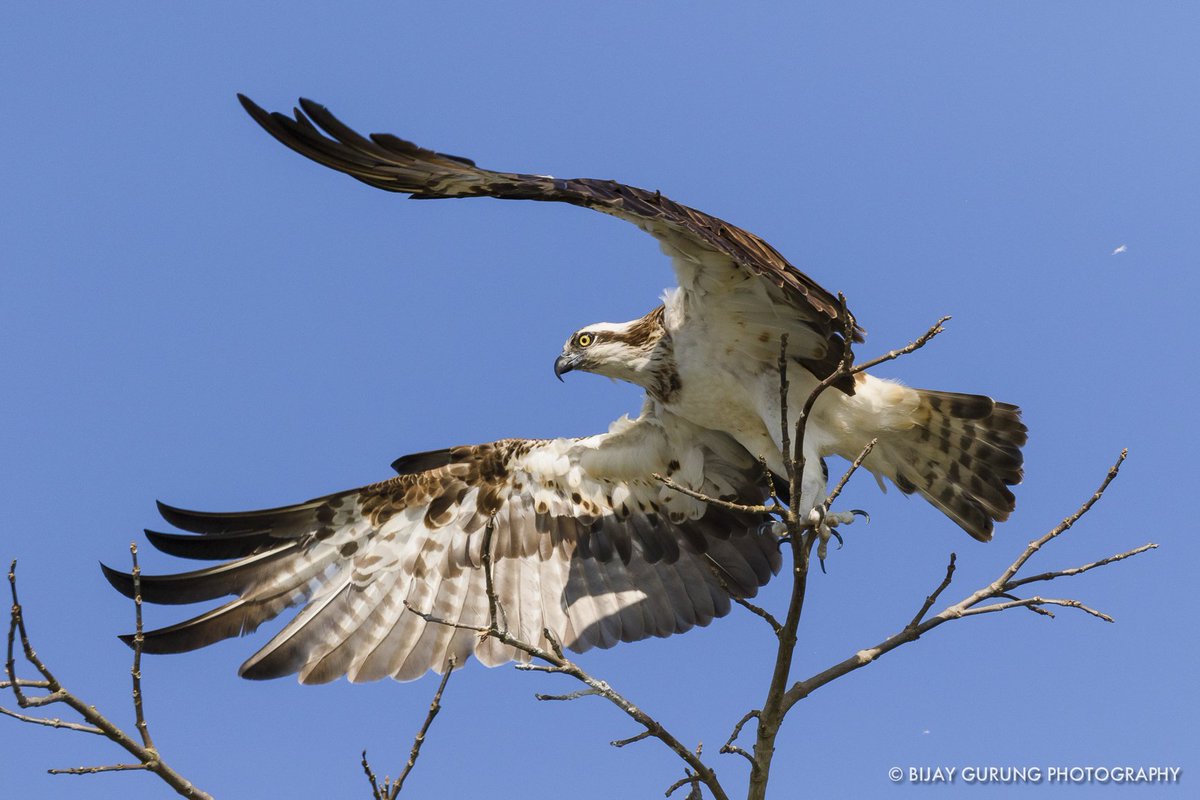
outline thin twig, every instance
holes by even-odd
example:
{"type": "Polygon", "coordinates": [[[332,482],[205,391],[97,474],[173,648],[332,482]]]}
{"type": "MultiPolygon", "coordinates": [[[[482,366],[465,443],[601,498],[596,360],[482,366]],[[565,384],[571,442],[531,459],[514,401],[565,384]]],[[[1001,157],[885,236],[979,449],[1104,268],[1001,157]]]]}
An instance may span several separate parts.
{"type": "Polygon", "coordinates": [[[744,715],[734,727],[729,737],[725,743],[720,749],[720,753],[731,753],[740,755],[750,762],[752,773],[758,769],[758,764],[753,755],[743,748],[736,744],[744,726],[750,719],[757,719],[760,715],[759,710],[751,710],[744,715]]]}
{"type": "Polygon", "coordinates": [[[1070,599],[1064,599],[1044,598],[1036,596],[1030,598],[1012,600],[1007,602],[978,606],[962,611],[960,616],[965,617],[982,614],[996,612],[1018,607],[1027,607],[1034,609],[1043,605],[1054,605],[1079,609],[1091,615],[1110,623],[1115,621],[1112,617],[1089,607],[1076,600],[1070,599]]]}
{"type": "Polygon", "coordinates": [[[940,584],[926,599],[924,603],[907,627],[914,627],[920,623],[942,593],[951,583],[956,567],[956,553],[952,552],[950,555],[946,570],[945,576],[940,584]]]}
{"type": "MultiPolygon", "coordinates": [[[[768,488],[768,496],[774,503],[777,507],[782,505],[778,497],[774,474],[768,466],[765,456],[760,455],[758,459],[762,470],[763,478],[768,488]]],[[[773,513],[779,513],[778,511],[773,513]]]]}
{"type": "Polygon", "coordinates": [[[45,718],[25,715],[0,707],[0,714],[11,717],[20,721],[53,728],[59,728],[93,734],[104,735],[103,731],[94,727],[65,721],[58,718],[45,718]]]}
{"type": "Polygon", "coordinates": [[[676,791],[684,786],[691,785],[692,789],[689,793],[688,800],[697,795],[700,780],[698,776],[685,769],[685,776],[674,783],[665,791],[665,796],[670,797],[676,791]]]}
{"type": "Polygon", "coordinates": [[[601,692],[596,689],[590,688],[575,691],[570,693],[557,695],[538,693],[534,695],[536,700],[543,701],[569,701],[588,696],[600,696],[601,692]]]}
{"type": "Polygon", "coordinates": [[[375,800],[385,800],[385,796],[377,781],[376,776],[370,766],[367,756],[367,750],[362,750],[361,765],[372,789],[372,795],[375,800]]]}
{"type": "Polygon", "coordinates": [[[493,558],[491,548],[494,531],[495,516],[491,516],[486,524],[481,548],[481,560],[484,573],[488,603],[490,625],[491,629],[507,631],[507,619],[496,593],[493,578],[493,558]],[[504,625],[500,624],[499,616],[505,615],[504,625]]]}
{"type": "Polygon", "coordinates": [[[827,496],[825,502],[826,508],[830,507],[840,494],[850,479],[861,466],[878,442],[878,438],[873,438],[863,449],[827,496]]]}
{"type": "Polygon", "coordinates": [[[405,600],[403,603],[406,609],[427,622],[463,630],[469,630],[479,634],[481,637],[487,635],[489,630],[487,626],[480,626],[450,621],[417,608],[405,600]]]}
{"type": "Polygon", "coordinates": [[[151,769],[147,763],[137,763],[135,764],[119,764],[99,766],[94,766],[59,769],[48,769],[46,773],[54,775],[74,775],[95,774],[107,772],[124,771],[137,771],[151,769]]]}
{"type": "Polygon", "coordinates": [[[400,775],[392,785],[388,794],[389,800],[395,800],[401,790],[406,779],[413,769],[420,754],[421,748],[431,725],[441,709],[441,700],[448,681],[455,668],[456,660],[452,654],[448,660],[446,667],[429,707],[427,715],[423,724],[415,736],[409,757],[403,770],[400,775]]]}
{"type": "Polygon", "coordinates": [[[629,745],[643,740],[650,737],[651,733],[647,730],[627,738],[610,741],[610,745],[617,748],[622,748],[629,745]]]}
{"type": "Polygon", "coordinates": [[[721,507],[732,511],[755,514],[772,514],[779,513],[779,509],[770,506],[742,504],[717,498],[689,488],[676,482],[669,477],[657,472],[652,473],[652,477],[671,489],[703,502],[721,507]]]}
{"type": "Polygon", "coordinates": [[[134,593],[135,617],[135,632],[133,648],[133,662],[131,667],[133,704],[135,713],[135,725],[141,736],[143,745],[147,750],[154,751],[155,749],[144,715],[140,665],[144,642],[141,587],[140,581],[141,571],[138,561],[138,551],[136,543],[131,543],[130,548],[132,563],[132,577],[134,593]]]}
{"type": "Polygon", "coordinates": [[[1124,448],[1097,489],[1075,512],[1067,517],[1058,525],[1038,540],[1031,542],[1024,552],[1013,562],[997,582],[1004,588],[1010,588],[1009,581],[1022,566],[1044,545],[1068,530],[1083,516],[1087,513],[1102,496],[1110,484],[1117,476],[1122,465],[1128,454],[1128,449],[1124,448]]]}
{"type": "Polygon", "coordinates": [[[1010,580],[1004,585],[1010,590],[1029,583],[1053,580],[1060,577],[1070,577],[1123,560],[1149,550],[1155,549],[1160,545],[1153,543],[1148,543],[1135,549],[1108,557],[1079,567],[1047,572],[1017,580],[1010,580]]]}
{"type": "Polygon", "coordinates": [[[777,637],[782,628],[781,623],[767,610],[741,597],[730,594],[731,600],[751,613],[763,619],[772,629],[777,637]]]}
{"type": "Polygon", "coordinates": [[[943,324],[953,318],[948,315],[942,317],[924,333],[915,340],[904,347],[891,351],[874,359],[856,365],[849,370],[850,374],[857,374],[878,365],[898,358],[911,353],[923,347],[936,336],[944,332],[943,324]]]}
{"type": "Polygon", "coordinates": [[[778,636],[782,626],[774,616],[765,609],[736,594],[730,586],[725,574],[714,560],[709,558],[707,562],[710,572],[732,601],[765,621],[772,629],[776,636],[778,636]]]}
{"type": "Polygon", "coordinates": [[[550,664],[518,663],[513,665],[516,670],[523,671],[543,672],[553,674],[560,674],[566,671],[563,667],[557,666],[550,664]]]}
{"type": "MultiPolygon", "coordinates": [[[[790,434],[790,428],[788,416],[788,402],[789,386],[787,376],[788,356],[787,358],[788,334],[783,332],[780,337],[780,353],[777,366],[779,374],[781,448],[786,475],[789,481],[790,498],[793,506],[796,501],[798,490],[798,484],[794,466],[789,455],[791,451],[790,434]]],[[[789,508],[789,515],[793,513],[789,508]]]]}

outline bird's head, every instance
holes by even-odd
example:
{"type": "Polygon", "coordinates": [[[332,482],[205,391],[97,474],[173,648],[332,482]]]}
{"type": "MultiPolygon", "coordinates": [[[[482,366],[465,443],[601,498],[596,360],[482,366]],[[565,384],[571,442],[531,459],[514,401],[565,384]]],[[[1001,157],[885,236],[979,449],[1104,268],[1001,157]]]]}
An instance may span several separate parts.
{"type": "Polygon", "coordinates": [[[561,380],[564,373],[572,371],[586,371],[629,382],[645,387],[650,385],[656,364],[663,355],[664,330],[662,323],[662,307],[643,317],[626,323],[597,323],[578,330],[568,339],[554,365],[555,375],[561,380]]]}

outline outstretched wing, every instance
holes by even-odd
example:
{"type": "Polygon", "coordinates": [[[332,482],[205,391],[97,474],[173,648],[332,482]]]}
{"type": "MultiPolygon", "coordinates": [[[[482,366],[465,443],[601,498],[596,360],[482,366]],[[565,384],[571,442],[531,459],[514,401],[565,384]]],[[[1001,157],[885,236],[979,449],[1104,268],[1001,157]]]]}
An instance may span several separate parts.
{"type": "MultiPolygon", "coordinates": [[[[159,505],[165,520],[194,535],[146,532],[155,547],[179,557],[226,561],[199,571],[139,578],[142,597],[149,602],[181,605],[234,595],[235,599],[190,620],[145,634],[145,652],[183,652],[253,631],[291,606],[305,603],[297,615],[240,669],[245,678],[271,678],[298,672],[302,682],[417,678],[429,670],[444,671],[451,655],[460,666],[472,652],[488,666],[527,657],[470,629],[487,626],[489,613],[482,554],[489,529],[494,587],[504,624],[523,640],[545,645],[544,628],[574,651],[682,632],[728,613],[731,595],[752,597],[780,566],[777,540],[759,529],[764,518],[704,503],[667,487],[652,477],[656,471],[709,496],[760,504],[765,495],[759,464],[728,436],[646,411],[638,420],[620,419],[604,434],[576,440],[507,440],[409,456],[396,461],[396,478],[284,508],[229,514],[201,513],[159,505]]],[[[133,595],[133,576],[104,567],[107,577],[122,593],[133,595]]]]}
{"type": "MultiPolygon", "coordinates": [[[[323,106],[303,98],[292,116],[267,112],[240,94],[241,104],[262,127],[284,145],[313,160],[377,188],[410,195],[414,199],[481,197],[562,202],[589,208],[629,221],[656,237],[672,261],[681,289],[688,294],[688,304],[705,308],[698,316],[708,319],[725,317],[739,327],[750,320],[769,333],[788,332],[790,352],[822,379],[836,368],[844,349],[842,335],[850,329],[856,342],[863,336],[843,302],[793,266],[769,244],[750,232],[650,191],[607,180],[555,178],[548,176],[499,172],[479,168],[469,159],[434,152],[392,135],[375,133],[366,138],[342,123],[323,106]]],[[[852,382],[841,387],[852,393],[852,382]]]]}

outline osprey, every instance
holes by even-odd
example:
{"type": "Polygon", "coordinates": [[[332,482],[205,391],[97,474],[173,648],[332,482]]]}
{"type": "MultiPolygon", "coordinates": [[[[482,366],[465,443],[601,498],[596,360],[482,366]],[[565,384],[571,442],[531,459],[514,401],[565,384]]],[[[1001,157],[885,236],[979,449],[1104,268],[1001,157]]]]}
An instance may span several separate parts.
{"type": "MultiPolygon", "coordinates": [[[[770,497],[770,482],[759,459],[776,475],[787,474],[780,433],[780,341],[786,334],[792,421],[815,386],[837,369],[849,342],[863,339],[847,307],[757,236],[653,192],[610,181],[495,172],[386,134],[359,135],[313,101],[301,100],[293,116],[267,112],[240,96],[249,115],[286,147],[369,185],[419,199],[482,197],[562,202],[590,208],[631,222],[656,238],[672,264],[679,287],[666,291],[663,303],[635,321],[587,325],[570,336],[554,364],[555,375],[582,370],[638,384],[647,394],[639,417],[617,419],[606,433],[575,439],[507,440],[416,454],[397,459],[391,479],[287,507],[240,513],[205,513],[158,505],[166,522],[188,533],[146,532],[152,545],[175,556],[224,562],[195,572],[139,578],[142,597],[152,603],[185,604],[232,596],[231,600],[193,619],[145,634],[146,653],[187,651],[248,632],[292,606],[304,606],[240,671],[255,680],[297,673],[302,682],[415,678],[474,656],[489,666],[528,656],[470,629],[489,623],[483,541],[489,537],[495,593],[510,632],[526,641],[545,645],[544,629],[574,651],[685,631],[728,613],[731,597],[752,597],[780,567],[778,542],[767,517],[706,502],[668,487],[655,473],[704,496],[759,506],[770,497]]],[[[920,494],[976,539],[987,540],[1015,506],[1009,486],[1020,482],[1026,430],[1017,407],[982,396],[920,390],[859,372],[822,394],[808,419],[799,503],[823,529],[853,518],[825,512],[824,456],[856,457],[872,438],[879,441],[862,466],[906,492],[920,494]]],[[[132,596],[132,576],[104,567],[117,589],[132,596]]]]}

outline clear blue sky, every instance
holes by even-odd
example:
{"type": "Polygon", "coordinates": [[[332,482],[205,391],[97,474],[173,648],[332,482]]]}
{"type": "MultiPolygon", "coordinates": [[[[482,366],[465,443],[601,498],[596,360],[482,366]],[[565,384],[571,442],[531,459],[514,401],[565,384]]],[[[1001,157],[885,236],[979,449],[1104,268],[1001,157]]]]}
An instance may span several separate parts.
{"type": "MultiPolygon", "coordinates": [[[[123,564],[142,527],[160,527],[153,500],[218,511],[282,504],[383,478],[398,454],[498,437],[591,434],[640,403],[635,390],[584,374],[555,382],[551,364],[567,334],[589,322],[640,316],[672,278],[654,242],[627,224],[573,208],[486,201],[411,204],[325,170],[278,146],[240,110],[235,91],[275,109],[309,95],[358,128],[391,132],[502,169],[617,179],[655,189],[759,233],[829,289],[844,292],[869,333],[864,358],[906,342],[944,313],[955,317],[932,347],[883,371],[917,386],[986,393],[1022,405],[1031,433],[1017,511],[989,545],[978,545],[925,504],[859,481],[847,501],[874,514],[812,581],[797,669],[806,676],[884,637],[911,616],[957,550],[960,569],[950,600],[983,583],[1091,492],[1122,447],[1131,448],[1125,472],[1091,517],[1032,564],[1039,570],[1081,563],[1153,540],[1163,548],[1124,565],[1046,588],[1111,612],[1115,626],[1065,611],[1053,622],[1025,612],[958,622],[827,688],[799,707],[782,738],[773,776],[776,795],[891,797],[939,792],[888,783],[890,766],[1166,765],[1197,775],[1195,563],[1195,305],[1200,235],[1200,8],[1186,3],[742,3],[301,4],[248,11],[244,4],[20,4],[0,27],[0,387],[0,557],[17,557],[29,622],[41,654],[78,693],[127,723],[130,607],[106,585],[96,562],[123,564]]],[[[174,766],[221,798],[366,796],[357,754],[367,747],[380,773],[400,768],[435,683],[303,686],[238,680],[235,668],[265,637],[145,661],[148,715],[157,741],[174,766]]],[[[674,758],[651,742],[616,751],[606,743],[636,729],[602,701],[539,705],[532,693],[573,688],[561,680],[472,665],[456,675],[409,789],[414,796],[654,797],[680,774],[674,758]]],[[[732,786],[743,781],[744,761],[714,754],[738,716],[763,699],[770,632],[741,613],[700,632],[586,655],[581,661],[708,752],[732,786]]],[[[97,738],[0,722],[5,796],[126,798],[167,794],[145,774],[49,778],[44,769],[125,760],[97,738]]],[[[177,620],[180,609],[149,609],[151,625],[177,620]]],[[[1138,796],[1182,797],[1187,787],[1152,787],[1138,796]]],[[[1055,797],[1064,788],[1036,785],[1023,794],[1055,797]]],[[[148,572],[176,566],[147,551],[148,572]]],[[[1003,787],[971,787],[971,797],[1001,796],[1003,787]]],[[[1137,791],[1113,786],[1088,789],[1087,796],[1137,791]]]]}

